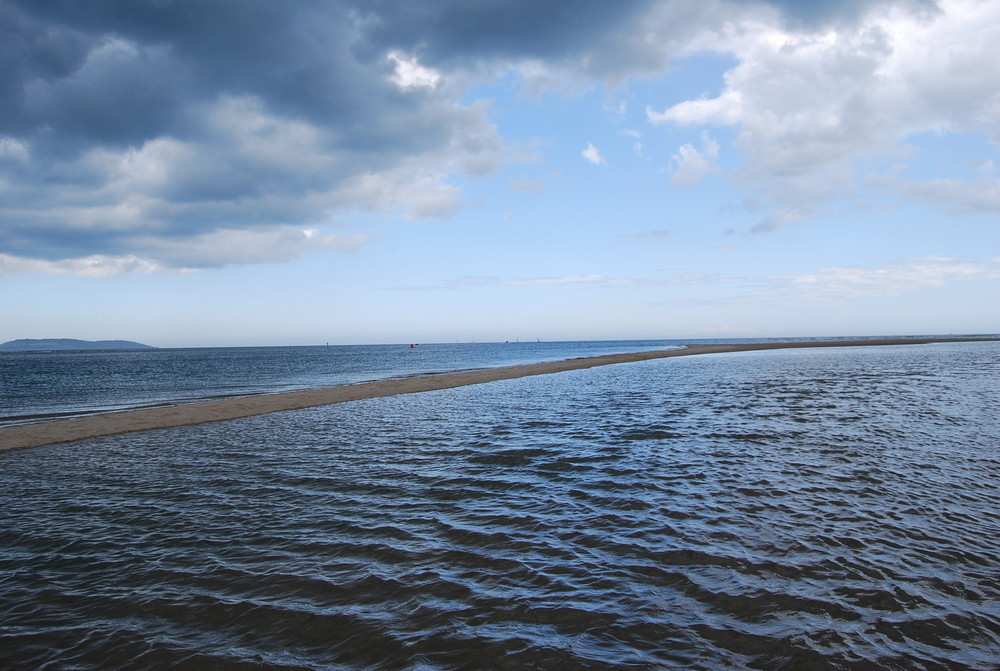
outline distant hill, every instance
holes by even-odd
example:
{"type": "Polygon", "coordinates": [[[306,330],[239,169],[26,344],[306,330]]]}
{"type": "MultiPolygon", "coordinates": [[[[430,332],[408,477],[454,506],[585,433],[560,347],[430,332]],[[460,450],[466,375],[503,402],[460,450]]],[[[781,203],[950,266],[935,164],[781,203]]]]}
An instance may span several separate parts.
{"type": "Polygon", "coordinates": [[[41,351],[64,350],[123,350],[146,349],[158,349],[155,347],[127,340],[111,340],[91,341],[72,339],[19,339],[0,344],[0,351],[41,351]]]}

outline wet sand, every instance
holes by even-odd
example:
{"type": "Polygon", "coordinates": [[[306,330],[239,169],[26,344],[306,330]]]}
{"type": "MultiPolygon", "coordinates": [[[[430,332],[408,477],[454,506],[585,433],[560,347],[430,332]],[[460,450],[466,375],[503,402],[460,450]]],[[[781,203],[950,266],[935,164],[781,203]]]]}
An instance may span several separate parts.
{"type": "Polygon", "coordinates": [[[999,338],[914,338],[873,340],[752,343],[716,345],[694,345],[681,349],[651,351],[580,358],[551,362],[427,375],[307,390],[231,398],[202,402],[99,414],[0,428],[0,450],[29,447],[132,432],[228,420],[268,413],[326,405],[356,400],[435,390],[509,379],[670,357],[745,351],[795,348],[912,345],[940,342],[995,341],[999,338]]]}

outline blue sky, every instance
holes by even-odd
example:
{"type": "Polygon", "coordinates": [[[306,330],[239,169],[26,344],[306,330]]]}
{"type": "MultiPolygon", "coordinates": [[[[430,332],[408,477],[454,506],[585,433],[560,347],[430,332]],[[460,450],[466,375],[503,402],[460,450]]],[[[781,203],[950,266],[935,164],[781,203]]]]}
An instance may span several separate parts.
{"type": "Polygon", "coordinates": [[[415,3],[367,2],[157,2],[69,4],[0,0],[6,47],[0,51],[0,338],[134,339],[159,346],[803,336],[998,332],[1000,296],[1000,5],[973,0],[787,3],[716,1],[415,3]]]}

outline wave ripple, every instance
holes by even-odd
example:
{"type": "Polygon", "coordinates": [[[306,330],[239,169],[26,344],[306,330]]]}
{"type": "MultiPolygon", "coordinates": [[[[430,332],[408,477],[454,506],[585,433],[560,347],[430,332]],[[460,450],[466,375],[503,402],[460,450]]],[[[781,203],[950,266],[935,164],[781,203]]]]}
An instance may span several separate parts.
{"type": "Polygon", "coordinates": [[[999,387],[1000,349],[988,344],[746,353],[648,362],[285,413],[217,424],[122,436],[0,455],[0,668],[365,669],[720,669],[996,669],[1000,638],[1000,516],[995,501],[1000,479],[999,387]]]}

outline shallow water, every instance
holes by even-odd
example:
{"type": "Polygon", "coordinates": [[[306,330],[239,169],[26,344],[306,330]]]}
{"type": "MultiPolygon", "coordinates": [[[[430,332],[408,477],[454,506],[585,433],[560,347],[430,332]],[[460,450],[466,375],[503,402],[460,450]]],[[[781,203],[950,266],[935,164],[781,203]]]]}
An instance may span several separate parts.
{"type": "Polygon", "coordinates": [[[40,419],[203,400],[229,396],[281,392],[449,371],[496,367],[616,353],[680,347],[679,341],[628,341],[473,343],[409,345],[370,345],[172,349],[125,351],[0,352],[0,426],[36,421],[40,419]]]}
{"type": "Polygon", "coordinates": [[[776,669],[996,669],[1000,640],[1000,347],[996,342],[947,345],[754,352],[669,359],[551,375],[0,454],[0,668],[574,669],[745,668],[776,669]]]}

